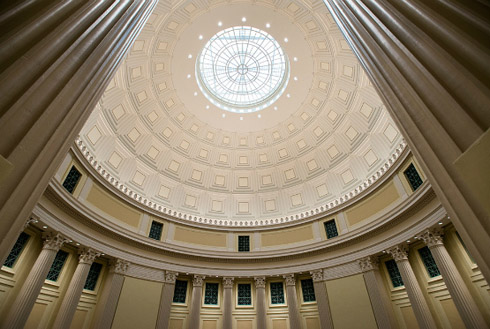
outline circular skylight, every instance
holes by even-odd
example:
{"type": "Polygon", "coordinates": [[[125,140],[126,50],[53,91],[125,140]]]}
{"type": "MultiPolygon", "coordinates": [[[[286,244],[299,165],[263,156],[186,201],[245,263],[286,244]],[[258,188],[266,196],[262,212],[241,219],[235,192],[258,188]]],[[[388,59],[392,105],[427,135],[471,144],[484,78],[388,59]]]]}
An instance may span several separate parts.
{"type": "Polygon", "coordinates": [[[249,26],[237,26],[220,31],[207,42],[196,61],[196,76],[199,87],[205,96],[215,105],[227,111],[242,113],[254,112],[264,109],[276,101],[286,88],[289,77],[289,63],[287,57],[276,40],[266,32],[249,26]]]}

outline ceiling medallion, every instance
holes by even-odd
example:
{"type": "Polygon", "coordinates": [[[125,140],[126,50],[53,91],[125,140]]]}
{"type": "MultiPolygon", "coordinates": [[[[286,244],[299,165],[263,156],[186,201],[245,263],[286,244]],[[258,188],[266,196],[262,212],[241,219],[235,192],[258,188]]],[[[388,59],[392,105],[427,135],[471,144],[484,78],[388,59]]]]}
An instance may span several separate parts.
{"type": "Polygon", "coordinates": [[[224,110],[237,113],[248,113],[260,111],[274,103],[284,91],[289,80],[289,60],[277,41],[268,33],[259,29],[248,26],[235,26],[219,32],[208,41],[199,55],[196,62],[196,76],[199,87],[211,103],[224,110]]]}

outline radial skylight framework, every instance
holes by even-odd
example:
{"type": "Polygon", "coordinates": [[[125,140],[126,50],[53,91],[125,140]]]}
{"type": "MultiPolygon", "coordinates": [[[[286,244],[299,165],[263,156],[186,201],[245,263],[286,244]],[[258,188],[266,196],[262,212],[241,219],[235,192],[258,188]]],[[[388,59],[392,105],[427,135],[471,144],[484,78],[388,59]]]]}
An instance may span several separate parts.
{"type": "Polygon", "coordinates": [[[196,75],[199,87],[205,96],[215,105],[227,111],[242,113],[255,112],[264,109],[276,101],[286,88],[289,77],[289,62],[278,42],[268,33],[250,26],[236,26],[219,32],[208,41],[201,52],[196,62],[196,75]]]}

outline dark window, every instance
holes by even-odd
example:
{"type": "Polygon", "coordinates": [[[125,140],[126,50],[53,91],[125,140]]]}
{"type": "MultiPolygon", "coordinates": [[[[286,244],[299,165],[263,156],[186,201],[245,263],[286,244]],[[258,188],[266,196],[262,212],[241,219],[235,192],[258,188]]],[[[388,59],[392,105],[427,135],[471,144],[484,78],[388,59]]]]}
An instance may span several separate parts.
{"type": "Polygon", "coordinates": [[[75,166],[72,166],[62,185],[69,193],[73,193],[82,175],[76,168],[75,166]]]}
{"type": "Polygon", "coordinates": [[[338,236],[338,233],[335,221],[336,220],[332,219],[324,223],[325,231],[326,231],[327,239],[329,239],[338,236]]]}
{"type": "Polygon", "coordinates": [[[404,172],[405,175],[413,191],[415,191],[418,187],[422,185],[423,182],[414,165],[412,162],[404,172]]]}
{"type": "Polygon", "coordinates": [[[163,228],[163,224],[155,221],[152,221],[152,222],[149,234],[149,238],[155,239],[156,240],[160,240],[161,238],[163,228]]]}
{"type": "Polygon", "coordinates": [[[56,255],[52,265],[49,271],[46,279],[52,281],[57,281],[62,269],[65,262],[68,256],[68,253],[62,250],[59,250],[56,255]]]}
{"type": "Polygon", "coordinates": [[[393,260],[389,260],[385,262],[385,264],[387,269],[391,280],[392,282],[393,287],[397,287],[404,286],[404,284],[397,266],[396,262],[393,260]]]}
{"type": "Polygon", "coordinates": [[[176,303],[185,303],[186,299],[187,287],[188,281],[176,280],[174,292],[173,302],[176,303]]]}
{"type": "Polygon", "coordinates": [[[219,284],[217,283],[206,283],[205,292],[204,304],[209,305],[218,305],[218,292],[219,284]]]}
{"type": "Polygon", "coordinates": [[[303,296],[303,301],[306,302],[312,302],[316,301],[313,283],[312,279],[304,279],[306,280],[301,280],[301,285],[303,296]]]}
{"type": "Polygon", "coordinates": [[[251,285],[249,284],[238,284],[238,305],[252,305],[251,289],[251,285]]]}
{"type": "Polygon", "coordinates": [[[440,274],[439,270],[431,253],[431,252],[427,246],[423,247],[418,250],[422,260],[426,268],[428,273],[431,278],[439,276],[440,274]]]}
{"type": "Polygon", "coordinates": [[[238,236],[238,251],[241,252],[249,252],[250,250],[250,237],[248,236],[238,236]]]}
{"type": "Polygon", "coordinates": [[[271,300],[271,304],[284,304],[284,296],[283,283],[281,282],[271,282],[270,285],[271,300]]]}
{"type": "Polygon", "coordinates": [[[30,236],[26,233],[22,232],[15,243],[6,260],[3,265],[7,267],[12,268],[20,255],[28,240],[30,236]]]}
{"type": "Polygon", "coordinates": [[[94,291],[102,268],[102,264],[94,262],[91,266],[84,286],[84,289],[94,291]]]}

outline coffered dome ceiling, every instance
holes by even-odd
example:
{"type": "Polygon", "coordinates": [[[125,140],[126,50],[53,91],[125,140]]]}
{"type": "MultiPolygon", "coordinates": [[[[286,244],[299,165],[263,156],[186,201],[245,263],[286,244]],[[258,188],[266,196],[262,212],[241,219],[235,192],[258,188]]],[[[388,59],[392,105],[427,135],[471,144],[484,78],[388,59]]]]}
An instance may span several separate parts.
{"type": "MultiPolygon", "coordinates": [[[[161,1],[153,13],[80,134],[77,144],[89,161],[101,175],[125,195],[161,213],[193,221],[225,226],[257,226],[296,220],[331,209],[360,193],[382,175],[396,159],[404,147],[402,138],[374,89],[322,1],[271,0],[267,1],[161,1]],[[213,36],[226,29],[241,26],[251,27],[265,32],[278,42],[288,61],[289,79],[281,96],[270,105],[256,112],[226,111],[212,103],[203,93],[196,80],[196,62],[203,48],[213,36]]],[[[248,71],[238,63],[241,75],[248,71]]]]}

